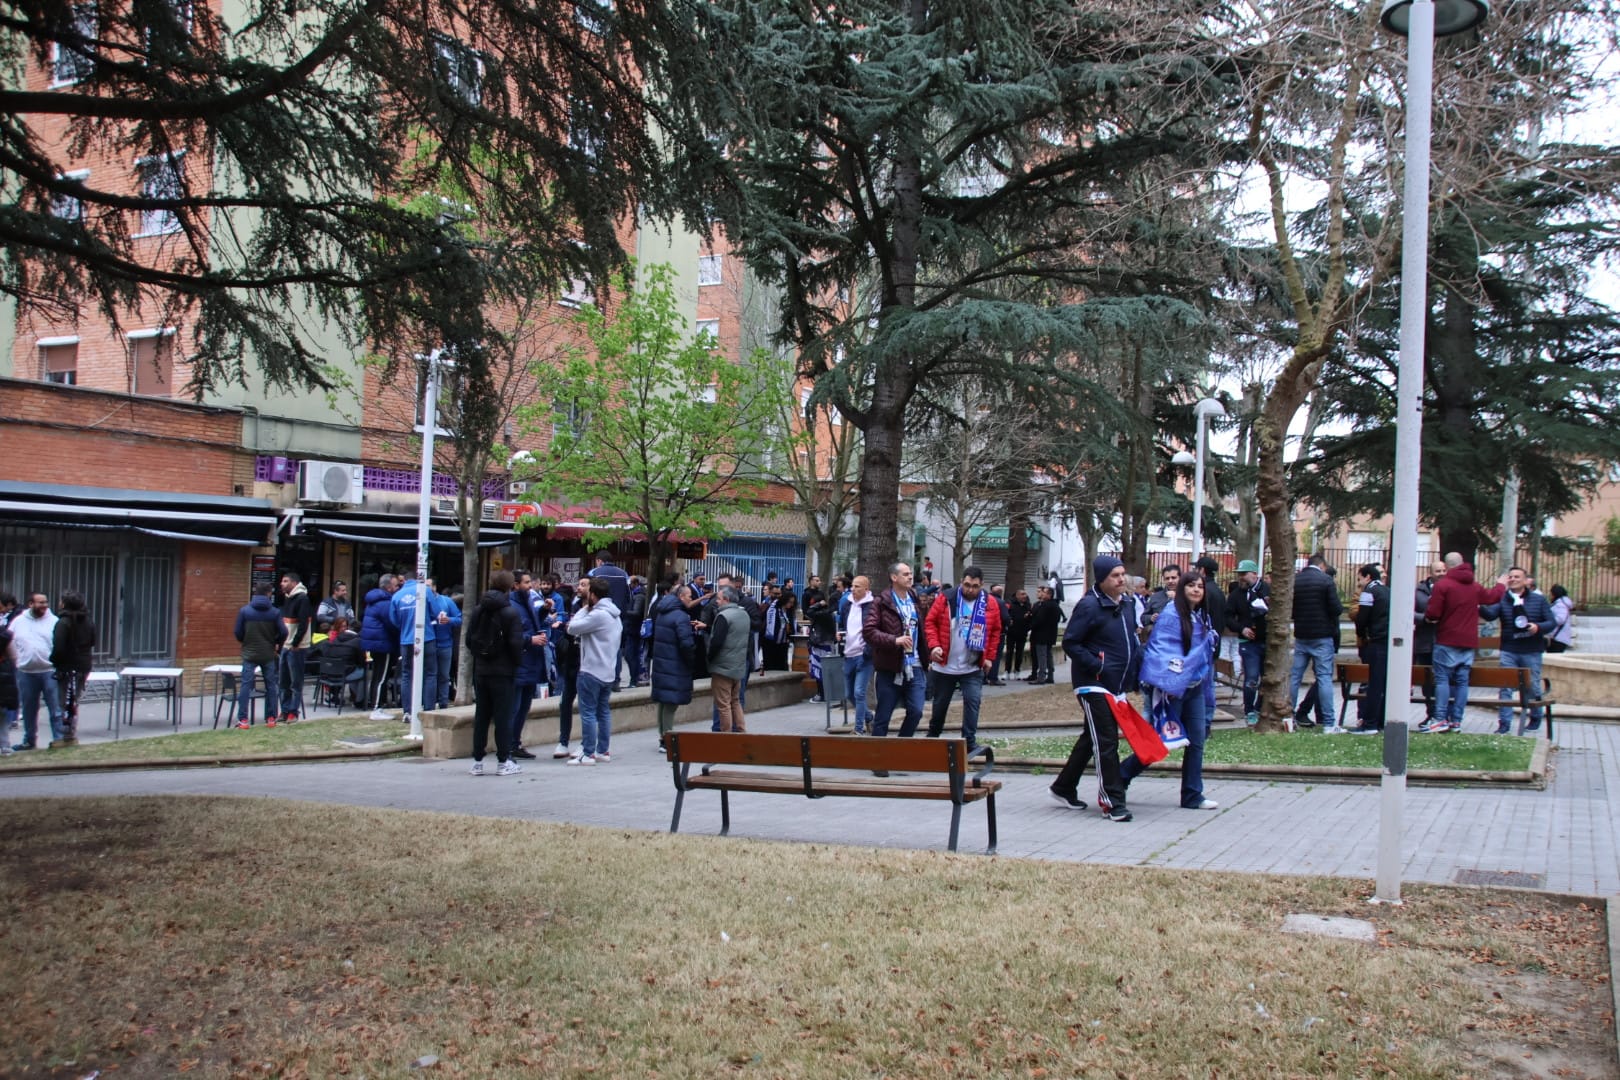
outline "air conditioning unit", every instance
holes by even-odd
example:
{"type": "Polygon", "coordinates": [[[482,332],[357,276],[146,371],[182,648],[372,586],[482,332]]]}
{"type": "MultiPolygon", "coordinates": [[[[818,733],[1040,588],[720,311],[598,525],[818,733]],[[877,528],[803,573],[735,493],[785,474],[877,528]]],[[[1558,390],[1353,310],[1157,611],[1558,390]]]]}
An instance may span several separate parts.
{"type": "Polygon", "coordinates": [[[528,493],[531,487],[531,481],[512,481],[507,484],[507,490],[510,495],[520,495],[528,493]]]}
{"type": "Polygon", "coordinates": [[[298,497],[300,502],[351,505],[361,505],[364,495],[364,469],[360,465],[337,462],[315,461],[301,461],[298,467],[298,497]]]}

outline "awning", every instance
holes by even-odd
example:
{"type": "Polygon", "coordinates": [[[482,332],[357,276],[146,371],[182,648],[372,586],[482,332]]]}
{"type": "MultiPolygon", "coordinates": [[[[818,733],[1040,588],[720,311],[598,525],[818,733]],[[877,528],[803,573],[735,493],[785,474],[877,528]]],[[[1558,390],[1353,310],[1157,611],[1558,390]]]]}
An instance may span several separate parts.
{"type": "MultiPolygon", "coordinates": [[[[417,541],[418,522],[414,516],[404,516],[324,511],[305,511],[300,520],[299,531],[341,541],[414,547],[417,541]]],[[[510,524],[486,521],[481,523],[479,547],[496,547],[514,543],[518,535],[510,524]]],[[[463,543],[459,529],[454,523],[436,515],[437,519],[430,522],[430,545],[437,547],[462,547],[463,543]]]]}
{"type": "Polygon", "coordinates": [[[255,546],[268,543],[278,519],[269,500],[196,493],[163,492],[0,481],[0,516],[11,523],[41,528],[124,529],[183,541],[255,546]]]}
{"type": "MultiPolygon", "coordinates": [[[[1006,551],[1009,546],[1010,528],[1005,526],[993,526],[991,527],[976,527],[969,530],[969,544],[974,551],[1006,551]]],[[[1040,541],[1044,534],[1037,528],[1031,526],[1026,530],[1027,550],[1035,551],[1040,549],[1040,541]]]]}

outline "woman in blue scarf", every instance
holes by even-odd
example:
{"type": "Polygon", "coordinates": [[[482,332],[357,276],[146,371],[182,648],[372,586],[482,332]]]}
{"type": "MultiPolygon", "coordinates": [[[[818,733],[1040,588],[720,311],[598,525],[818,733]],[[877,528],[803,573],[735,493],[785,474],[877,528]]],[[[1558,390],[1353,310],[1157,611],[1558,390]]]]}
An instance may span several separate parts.
{"type": "MultiPolygon", "coordinates": [[[[1150,717],[1167,747],[1183,749],[1181,799],[1182,808],[1215,810],[1219,804],[1203,796],[1202,763],[1214,698],[1214,651],[1218,643],[1218,632],[1211,626],[1205,602],[1207,585],[1201,575],[1191,572],[1180,579],[1172,608],[1165,611],[1154,625],[1143,655],[1140,680],[1150,707],[1150,717]]],[[[1127,785],[1144,770],[1134,754],[1121,763],[1121,777],[1127,785]]]]}

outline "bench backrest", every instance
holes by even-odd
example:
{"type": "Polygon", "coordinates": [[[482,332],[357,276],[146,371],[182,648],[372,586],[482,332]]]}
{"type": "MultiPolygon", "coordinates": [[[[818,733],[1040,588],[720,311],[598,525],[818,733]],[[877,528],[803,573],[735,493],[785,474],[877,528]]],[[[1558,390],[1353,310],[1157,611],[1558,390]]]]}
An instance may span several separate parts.
{"type": "Polygon", "coordinates": [[[1519,690],[1524,693],[1529,687],[1529,670],[1524,668],[1506,668],[1475,665],[1471,667],[1468,682],[1471,687],[1519,690]]]}
{"type": "Polygon", "coordinates": [[[728,764],[870,770],[877,769],[966,774],[968,763],[967,742],[961,739],[885,739],[842,736],[805,736],[740,733],[678,732],[666,735],[667,759],[672,763],[728,764]]]}

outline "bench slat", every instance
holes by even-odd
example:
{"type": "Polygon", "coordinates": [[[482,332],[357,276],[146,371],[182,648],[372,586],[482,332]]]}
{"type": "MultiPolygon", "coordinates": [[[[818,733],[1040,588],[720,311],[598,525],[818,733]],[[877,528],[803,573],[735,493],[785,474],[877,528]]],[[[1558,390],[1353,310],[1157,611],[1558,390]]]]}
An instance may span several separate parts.
{"type": "MultiPolygon", "coordinates": [[[[842,769],[883,769],[940,773],[952,772],[949,746],[956,745],[956,772],[967,773],[966,741],[958,739],[887,739],[837,736],[811,736],[812,764],[819,768],[842,769]]],[[[803,736],[698,732],[675,733],[666,739],[667,755],[671,762],[796,767],[803,766],[803,736]]]]}
{"type": "MultiPolygon", "coordinates": [[[[950,800],[953,795],[948,781],[913,780],[899,781],[878,778],[832,776],[815,773],[812,790],[818,795],[844,795],[860,797],[883,797],[950,800]]],[[[764,793],[803,793],[802,776],[763,773],[737,769],[712,769],[709,773],[690,777],[686,785],[693,789],[748,791],[764,793]]],[[[986,780],[980,786],[964,788],[962,799],[964,803],[976,801],[1000,789],[1001,781],[986,780]]]]}

